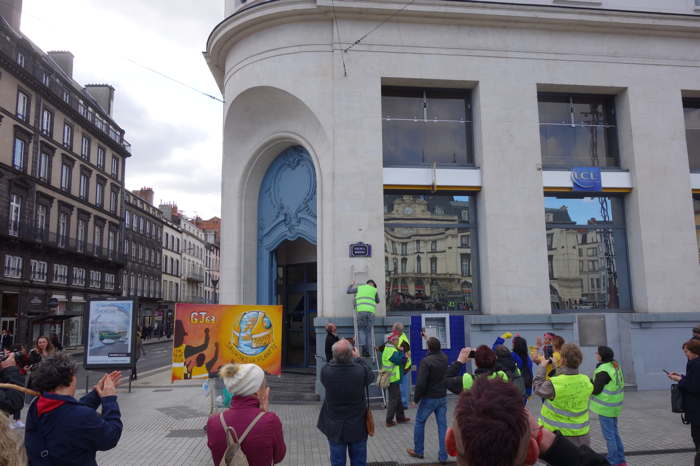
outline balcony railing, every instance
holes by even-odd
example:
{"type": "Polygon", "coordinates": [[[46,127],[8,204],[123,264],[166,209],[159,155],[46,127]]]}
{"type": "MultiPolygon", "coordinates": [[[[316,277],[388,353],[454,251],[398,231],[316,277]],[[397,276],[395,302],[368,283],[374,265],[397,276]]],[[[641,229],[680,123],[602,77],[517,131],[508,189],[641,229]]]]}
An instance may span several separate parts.
{"type": "Polygon", "coordinates": [[[86,256],[114,262],[123,265],[126,261],[126,256],[114,249],[111,249],[85,241],[80,241],[76,238],[48,231],[46,228],[37,228],[36,225],[23,221],[10,220],[7,216],[0,216],[0,237],[5,237],[14,238],[31,243],[38,244],[57,249],[77,253],[86,256]]]}
{"type": "Polygon", "coordinates": [[[204,297],[200,296],[191,295],[189,296],[182,296],[182,298],[177,302],[187,303],[191,303],[202,304],[206,303],[204,297]]]}
{"type": "Polygon", "coordinates": [[[188,270],[183,273],[183,278],[187,280],[198,282],[203,282],[204,280],[204,273],[201,271],[192,270],[188,270]]]}

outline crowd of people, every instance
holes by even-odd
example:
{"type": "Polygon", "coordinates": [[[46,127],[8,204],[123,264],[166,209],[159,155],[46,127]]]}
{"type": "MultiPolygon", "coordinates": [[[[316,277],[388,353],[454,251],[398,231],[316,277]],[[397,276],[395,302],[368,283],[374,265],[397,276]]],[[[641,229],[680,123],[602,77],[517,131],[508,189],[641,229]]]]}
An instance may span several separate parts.
{"type": "MultiPolygon", "coordinates": [[[[591,375],[579,372],[584,356],[577,344],[565,342],[562,337],[548,332],[531,347],[522,336],[506,332],[489,345],[461,349],[455,361],[450,362],[438,338],[424,336],[427,351],[418,364],[412,402],[410,387],[404,399],[401,386],[411,375],[412,367],[410,343],[401,324],[397,322],[380,347],[367,349],[378,352],[380,369],[377,375],[353,340],[339,337],[335,325],[327,325],[327,360],[319,376],[326,393],[317,421],[317,428],[328,440],[330,465],[364,466],[367,461],[367,440],[375,428],[369,397],[369,387],[376,382],[387,388],[388,397],[384,429],[411,422],[404,410],[414,402],[417,406],[413,432],[413,443],[404,454],[421,459],[425,457],[425,425],[434,414],[437,426],[438,461],[444,465],[452,455],[460,466],[508,466],[533,465],[540,459],[551,465],[627,465],[617,423],[624,405],[624,375],[611,347],[599,346],[595,354],[597,366],[591,375]],[[596,413],[607,448],[607,458],[590,449],[590,412],[596,413]],[[448,414],[447,392],[459,395],[452,414],[448,414]],[[470,362],[475,370],[466,370],[470,362]]],[[[12,466],[24,464],[41,465],[59,464],[96,465],[96,452],[115,448],[123,430],[116,393],[122,378],[118,371],[104,375],[87,395],[76,400],[76,366],[69,356],[57,350],[50,338],[40,336],[30,351],[13,345],[0,359],[0,381],[35,391],[27,413],[24,440],[18,435],[17,423],[25,403],[23,390],[0,389],[0,464],[12,466]]],[[[228,394],[227,409],[210,417],[206,425],[207,441],[214,464],[233,464],[244,458],[250,466],[278,464],[286,457],[286,447],[281,420],[270,408],[270,391],[263,371],[255,364],[223,364],[218,373],[228,394]]],[[[700,327],[695,336],[681,346],[688,360],[685,374],[668,372],[683,394],[683,406],[696,447],[700,451],[700,327]]],[[[700,465],[700,452],[694,462],[700,465]]]]}

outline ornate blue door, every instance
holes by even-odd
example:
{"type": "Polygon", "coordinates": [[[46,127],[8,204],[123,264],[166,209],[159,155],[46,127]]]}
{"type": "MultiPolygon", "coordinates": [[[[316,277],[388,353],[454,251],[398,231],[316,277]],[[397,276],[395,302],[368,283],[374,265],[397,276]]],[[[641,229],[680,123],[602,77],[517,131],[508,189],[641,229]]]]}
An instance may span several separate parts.
{"type": "Polygon", "coordinates": [[[294,146],[285,150],[272,162],[262,181],[258,201],[257,288],[257,304],[275,304],[276,260],[274,251],[285,240],[292,241],[300,237],[316,246],[316,183],[315,170],[309,154],[303,147],[294,146]]]}

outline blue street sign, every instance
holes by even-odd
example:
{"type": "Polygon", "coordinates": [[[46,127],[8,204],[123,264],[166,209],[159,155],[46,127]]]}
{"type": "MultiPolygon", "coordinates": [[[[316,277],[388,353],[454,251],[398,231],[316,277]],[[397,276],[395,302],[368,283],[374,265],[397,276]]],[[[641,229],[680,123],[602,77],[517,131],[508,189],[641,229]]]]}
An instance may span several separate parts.
{"type": "Polygon", "coordinates": [[[371,245],[361,242],[357,242],[359,243],[354,243],[350,244],[349,249],[349,257],[371,257],[371,245]]]}
{"type": "Polygon", "coordinates": [[[599,167],[573,167],[571,170],[571,178],[573,185],[573,191],[577,191],[598,192],[602,191],[601,172],[599,167]]]}

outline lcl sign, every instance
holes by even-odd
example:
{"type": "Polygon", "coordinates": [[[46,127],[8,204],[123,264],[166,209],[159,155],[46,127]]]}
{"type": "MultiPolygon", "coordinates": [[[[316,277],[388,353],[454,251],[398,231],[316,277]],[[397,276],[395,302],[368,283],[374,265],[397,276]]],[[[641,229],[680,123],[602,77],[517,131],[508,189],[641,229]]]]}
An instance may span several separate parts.
{"type": "Polygon", "coordinates": [[[573,191],[580,191],[597,192],[602,191],[602,184],[600,167],[575,167],[571,169],[571,178],[573,185],[573,191]]]}

